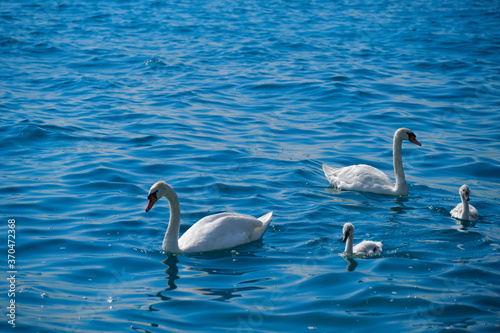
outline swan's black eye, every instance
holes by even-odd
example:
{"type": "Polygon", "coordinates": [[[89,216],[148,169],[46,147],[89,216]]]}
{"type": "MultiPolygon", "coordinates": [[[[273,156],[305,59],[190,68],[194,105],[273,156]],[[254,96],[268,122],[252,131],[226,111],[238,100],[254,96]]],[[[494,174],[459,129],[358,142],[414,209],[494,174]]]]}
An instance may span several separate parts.
{"type": "Polygon", "coordinates": [[[158,190],[157,190],[154,192],[149,194],[147,198],[149,200],[152,198],[150,197],[155,197],[153,198],[157,199],[157,194],[158,190]]]}
{"type": "Polygon", "coordinates": [[[411,132],[407,132],[407,133],[409,140],[412,138],[416,138],[416,135],[415,134],[411,132]]]}

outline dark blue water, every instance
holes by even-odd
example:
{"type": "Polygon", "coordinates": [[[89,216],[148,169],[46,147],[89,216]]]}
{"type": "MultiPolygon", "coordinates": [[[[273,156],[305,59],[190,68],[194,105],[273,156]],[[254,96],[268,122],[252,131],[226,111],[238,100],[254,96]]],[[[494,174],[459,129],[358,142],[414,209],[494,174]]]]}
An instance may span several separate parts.
{"type": "Polygon", "coordinates": [[[1,331],[12,331],[6,308],[12,298],[16,303],[16,327],[24,332],[274,332],[401,331],[497,332],[500,324],[500,209],[500,1],[449,1],[110,1],[106,2],[50,0],[1,3],[0,12],[0,154],[0,237],[3,277],[1,331]],[[169,217],[167,200],[160,201],[151,212],[145,213],[148,188],[158,180],[168,181],[178,193],[182,212],[181,233],[203,216],[226,210],[259,216],[274,210],[274,220],[261,241],[230,250],[168,257],[160,248],[169,217]],[[410,194],[402,198],[355,192],[339,192],[329,186],[321,168],[322,162],[336,167],[366,162],[392,175],[392,136],[397,127],[411,127],[423,147],[404,142],[403,157],[410,194]],[[342,227],[346,221],[356,225],[355,243],[366,238],[384,242],[383,255],[346,261],[343,256],[342,227]],[[475,224],[458,223],[448,213],[460,201],[458,190],[465,182],[472,188],[471,201],[481,216],[475,224]],[[8,297],[8,222],[15,219],[16,297],[8,297]]]}

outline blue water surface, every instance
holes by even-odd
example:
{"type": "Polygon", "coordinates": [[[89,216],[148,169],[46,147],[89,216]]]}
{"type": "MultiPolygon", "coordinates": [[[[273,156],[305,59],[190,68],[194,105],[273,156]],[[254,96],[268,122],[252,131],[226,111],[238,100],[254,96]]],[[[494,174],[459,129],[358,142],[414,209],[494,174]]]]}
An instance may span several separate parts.
{"type": "Polygon", "coordinates": [[[13,332],[6,308],[12,298],[16,303],[16,328],[23,332],[383,332],[499,332],[500,323],[500,188],[500,2],[467,0],[352,0],[152,1],[31,0],[2,3],[0,10],[0,181],[0,238],[3,275],[1,332],[13,332]],[[168,202],[161,199],[149,213],[144,212],[150,185],[164,179],[178,192],[182,213],[181,234],[204,215],[227,211],[260,216],[272,210],[275,218],[261,241],[222,251],[174,256],[162,253],[161,244],[169,218],[168,202]],[[369,163],[392,176],[392,136],[398,127],[412,128],[423,147],[403,142],[403,159],[410,190],[407,198],[336,190],[326,180],[320,165],[340,166],[369,163]],[[342,227],[347,221],[356,225],[355,242],[370,238],[384,243],[384,253],[378,257],[343,258],[342,227]],[[481,216],[474,224],[453,220],[448,212],[461,201],[457,191],[464,182],[472,188],[471,201],[481,216]],[[8,219],[15,220],[16,297],[8,297],[8,219]]]}

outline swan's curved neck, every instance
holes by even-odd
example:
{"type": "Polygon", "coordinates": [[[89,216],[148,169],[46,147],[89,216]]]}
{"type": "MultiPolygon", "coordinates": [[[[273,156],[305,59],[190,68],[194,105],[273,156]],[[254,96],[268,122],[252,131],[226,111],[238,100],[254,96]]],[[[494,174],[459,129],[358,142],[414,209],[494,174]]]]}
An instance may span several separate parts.
{"type": "Polygon", "coordinates": [[[346,242],[345,250],[345,254],[350,255],[354,254],[353,253],[353,234],[351,233],[347,239],[346,242]]]}
{"type": "Polygon", "coordinates": [[[461,219],[469,219],[470,210],[469,207],[469,202],[465,199],[467,198],[461,197],[462,203],[462,214],[461,219]]]}
{"type": "Polygon", "coordinates": [[[395,194],[408,194],[408,188],[404,172],[402,158],[402,140],[395,136],[393,142],[393,161],[395,177],[396,180],[395,185],[395,194]]]}
{"type": "Polygon", "coordinates": [[[170,206],[170,218],[167,230],[165,234],[162,247],[164,252],[171,253],[179,253],[180,251],[178,243],[180,224],[180,218],[181,214],[179,201],[176,192],[167,184],[165,197],[168,199],[170,206]]]}

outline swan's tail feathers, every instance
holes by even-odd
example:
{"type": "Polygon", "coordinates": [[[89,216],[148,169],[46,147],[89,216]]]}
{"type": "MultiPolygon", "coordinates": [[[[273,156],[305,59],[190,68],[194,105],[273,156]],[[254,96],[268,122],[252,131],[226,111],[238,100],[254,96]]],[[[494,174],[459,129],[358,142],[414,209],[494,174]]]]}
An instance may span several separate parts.
{"type": "Polygon", "coordinates": [[[336,186],[336,181],[337,177],[336,173],[337,169],[335,169],[325,164],[323,164],[322,167],[324,172],[327,179],[330,183],[331,185],[336,186]]]}
{"type": "Polygon", "coordinates": [[[258,219],[264,223],[264,224],[269,225],[270,221],[271,223],[273,212],[270,212],[266,214],[258,218],[258,219]]]}
{"type": "Polygon", "coordinates": [[[273,216],[273,212],[270,212],[258,218],[262,223],[262,226],[256,229],[255,230],[252,236],[252,239],[255,240],[260,239],[263,235],[265,232],[271,221],[273,216]]]}

